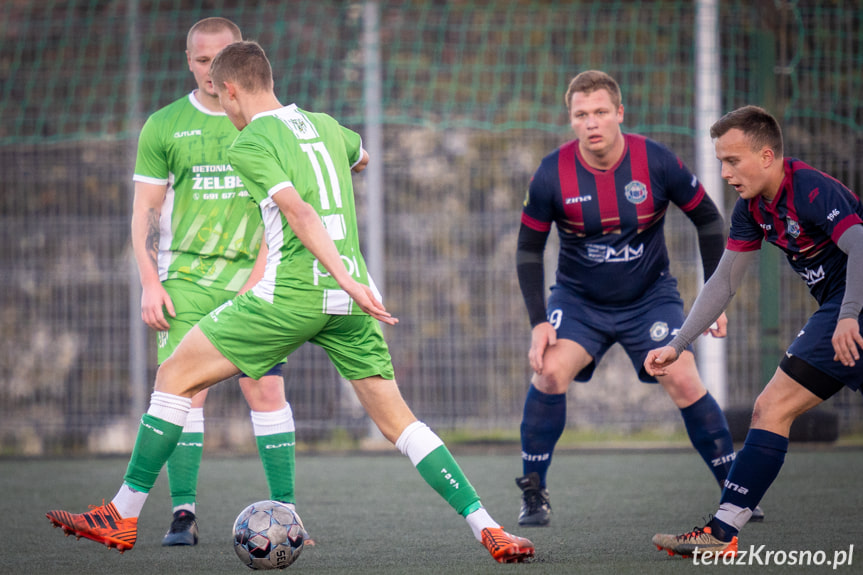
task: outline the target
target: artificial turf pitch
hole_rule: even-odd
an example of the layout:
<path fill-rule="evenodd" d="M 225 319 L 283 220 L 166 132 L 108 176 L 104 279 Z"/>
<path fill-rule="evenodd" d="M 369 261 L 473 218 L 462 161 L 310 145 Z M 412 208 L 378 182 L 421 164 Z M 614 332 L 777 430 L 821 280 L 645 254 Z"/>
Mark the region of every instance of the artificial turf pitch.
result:
<path fill-rule="evenodd" d="M 629 451 L 568 452 L 557 454 L 548 480 L 554 513 L 551 527 L 526 529 L 516 526 L 520 494 L 513 480 L 520 472 L 519 452 L 482 454 L 473 449 L 455 455 L 494 518 L 512 532 L 531 538 L 538 549 L 534 563 L 518 565 L 498 565 L 472 536 L 465 522 L 423 482 L 406 458 L 397 454 L 297 455 L 298 511 L 318 545 L 305 549 L 288 573 L 412 574 L 547 573 L 629 574 L 722 572 L 745 573 L 828 573 L 833 565 L 802 567 L 798 565 L 704 566 L 657 551 L 649 542 L 655 532 L 681 532 L 702 524 L 717 505 L 719 490 L 699 457 L 690 449 Z M 137 546 L 123 555 L 85 539 L 66 538 L 45 519 L 45 511 L 57 508 L 79 513 L 114 496 L 125 470 L 127 458 L 47 459 L 0 459 L 0 573 L 43 574 L 212 574 L 249 572 L 236 557 L 231 544 L 231 528 L 236 515 L 250 502 L 268 498 L 260 462 L 254 457 L 228 457 L 204 454 L 198 497 L 200 544 L 192 548 L 164 548 L 159 545 L 170 521 L 170 505 L 164 471 L 140 518 Z M 863 453 L 859 450 L 792 446 L 781 474 L 761 504 L 768 516 L 763 524 L 750 524 L 740 535 L 740 549 L 764 545 L 767 550 L 823 552 L 827 560 L 853 546 L 850 562 L 834 570 L 847 573 L 863 572 L 863 532 L 860 481 L 863 476 Z"/>

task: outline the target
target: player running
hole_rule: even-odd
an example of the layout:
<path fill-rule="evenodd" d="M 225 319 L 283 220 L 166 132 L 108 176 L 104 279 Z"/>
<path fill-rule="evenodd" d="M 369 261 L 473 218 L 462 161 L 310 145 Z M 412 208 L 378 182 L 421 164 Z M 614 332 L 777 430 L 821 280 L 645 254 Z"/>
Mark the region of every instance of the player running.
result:
<path fill-rule="evenodd" d="M 332 117 L 281 105 L 273 92 L 272 69 L 261 47 L 253 42 L 240 42 L 224 48 L 212 63 L 211 74 L 225 112 L 241 132 L 227 154 L 261 211 L 269 253 L 264 278 L 251 289 L 204 317 L 185 337 L 172 356 L 159 367 L 150 406 L 142 421 L 123 485 L 110 504 L 76 516 L 62 511 L 50 511 L 47 517 L 67 531 L 126 550 L 134 545 L 137 519 L 158 474 L 176 444 L 195 393 L 242 370 L 254 377 L 264 374 L 273 363 L 309 341 L 323 347 L 341 375 L 351 381 L 362 405 L 385 437 L 410 459 L 422 477 L 466 520 L 476 539 L 500 562 L 521 562 L 535 555 L 531 541 L 507 533 L 484 509 L 476 492 L 440 438 L 428 427 L 417 420 L 401 396 L 379 322 L 398 323 L 380 302 L 360 251 L 350 167 L 360 172 L 370 160 L 358 134 L 339 125 Z"/>
<path fill-rule="evenodd" d="M 726 114 L 710 128 L 723 177 L 738 193 L 727 245 L 716 272 L 703 288 L 678 335 L 667 346 L 651 351 L 644 362 L 645 370 L 659 377 L 668 372 L 684 349 L 726 308 L 743 279 L 744 273 L 765 240 L 783 250 L 791 267 L 802 277 L 819 306 L 787 350 L 771 380 L 755 401 L 749 433 L 728 475 L 717 512 L 704 527 L 680 535 L 658 534 L 652 538 L 656 547 L 681 556 L 706 551 L 724 555 L 737 553 L 737 536 L 780 471 L 787 451 L 791 424 L 800 415 L 828 399 L 844 387 L 859 391 L 863 382 L 863 364 L 860 360 L 863 288 L 863 203 L 840 182 L 794 158 L 784 158 L 782 132 L 776 119 L 760 107 L 747 106 Z"/>
<path fill-rule="evenodd" d="M 572 380 L 588 381 L 607 350 L 616 342 L 624 347 L 642 382 L 660 383 L 680 411 L 690 439 L 721 487 L 735 454 L 725 415 L 700 380 L 691 350 L 683 352 L 680 363 L 656 379 L 641 368 L 648 349 L 670 340 L 685 318 L 676 280 L 670 273 L 663 223 L 669 203 L 675 203 L 696 226 L 705 278 L 713 273 L 722 252 L 722 217 L 698 180 L 673 153 L 653 140 L 620 131 L 625 116 L 618 83 L 604 72 L 593 70 L 578 74 L 569 85 L 564 97 L 575 138 L 544 158 L 533 177 L 524 204 L 517 249 L 517 274 L 532 328 L 529 362 L 534 372 L 525 402 L 521 431 L 523 476 L 515 480 L 523 492 L 519 526 L 545 526 L 550 522 L 551 508 L 546 480 L 555 446 L 566 425 L 566 392 Z M 545 305 L 543 255 L 553 222 L 557 227 L 560 240 L 556 281 Z M 722 315 L 711 332 L 716 337 L 725 337 L 727 320 Z"/>

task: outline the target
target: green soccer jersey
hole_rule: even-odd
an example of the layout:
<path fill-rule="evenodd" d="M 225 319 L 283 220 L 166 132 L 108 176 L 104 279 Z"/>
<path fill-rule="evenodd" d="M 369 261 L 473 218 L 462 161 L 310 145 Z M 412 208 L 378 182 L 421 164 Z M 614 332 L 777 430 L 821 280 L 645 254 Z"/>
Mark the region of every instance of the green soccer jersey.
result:
<path fill-rule="evenodd" d="M 167 186 L 167 192 L 161 212 L 158 269 L 161 280 L 184 279 L 208 288 L 238 291 L 248 279 L 259 249 L 263 233 L 260 213 L 249 197 L 248 191 L 227 159 L 227 148 L 239 133 L 225 114 L 208 111 L 191 93 L 154 113 L 146 122 L 140 135 L 134 177 L 134 181 Z"/>
<path fill-rule="evenodd" d="M 257 115 L 241 132 L 228 151 L 229 161 L 241 176 L 253 198 L 260 205 L 269 253 L 264 278 L 252 289 L 257 296 L 271 302 L 279 298 L 294 308 L 334 315 L 364 314 L 297 237 L 271 196 L 289 186 L 295 188 L 302 199 L 314 207 L 337 248 L 346 267 L 356 280 L 375 289 L 359 247 L 351 169 L 362 157 L 361 139 L 358 134 L 339 125 L 337 121 L 325 114 L 305 112 L 293 105 Z"/>

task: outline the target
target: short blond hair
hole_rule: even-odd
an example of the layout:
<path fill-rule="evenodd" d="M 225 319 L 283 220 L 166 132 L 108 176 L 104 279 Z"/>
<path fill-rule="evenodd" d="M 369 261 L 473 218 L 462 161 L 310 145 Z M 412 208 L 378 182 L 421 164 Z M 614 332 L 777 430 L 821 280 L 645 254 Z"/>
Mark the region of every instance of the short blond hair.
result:
<path fill-rule="evenodd" d="M 565 94 L 565 104 L 568 110 L 570 109 L 572 97 L 575 93 L 582 93 L 589 94 L 595 91 L 602 90 L 606 90 L 609 94 L 611 101 L 615 108 L 619 107 L 621 103 L 621 92 L 619 86 L 613 77 L 604 72 L 597 70 L 589 70 L 580 73 L 571 80 Z"/>
<path fill-rule="evenodd" d="M 209 17 L 196 22 L 190 29 L 187 35 L 187 50 L 191 50 L 191 45 L 193 36 L 198 33 L 212 34 L 221 32 L 227 30 L 231 33 L 235 42 L 242 41 L 242 33 L 239 27 L 235 23 L 228 19 L 221 17 Z"/>

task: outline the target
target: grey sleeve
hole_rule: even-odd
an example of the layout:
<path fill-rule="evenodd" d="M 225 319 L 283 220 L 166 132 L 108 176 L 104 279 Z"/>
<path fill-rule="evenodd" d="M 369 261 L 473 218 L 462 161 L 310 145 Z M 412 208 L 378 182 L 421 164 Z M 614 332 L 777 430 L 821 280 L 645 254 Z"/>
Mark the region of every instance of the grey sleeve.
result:
<path fill-rule="evenodd" d="M 837 246 L 848 255 L 845 292 L 839 314 L 839 319 L 851 318 L 857 320 L 863 307 L 863 225 L 857 224 L 847 229 L 838 240 Z"/>
<path fill-rule="evenodd" d="M 757 251 L 743 252 L 730 251 L 726 249 L 723 254 L 714 273 L 706 283 L 696 299 L 683 325 L 678 333 L 669 344 L 677 351 L 678 355 L 712 324 L 724 311 L 742 283 L 747 268 L 756 257 Z"/>

